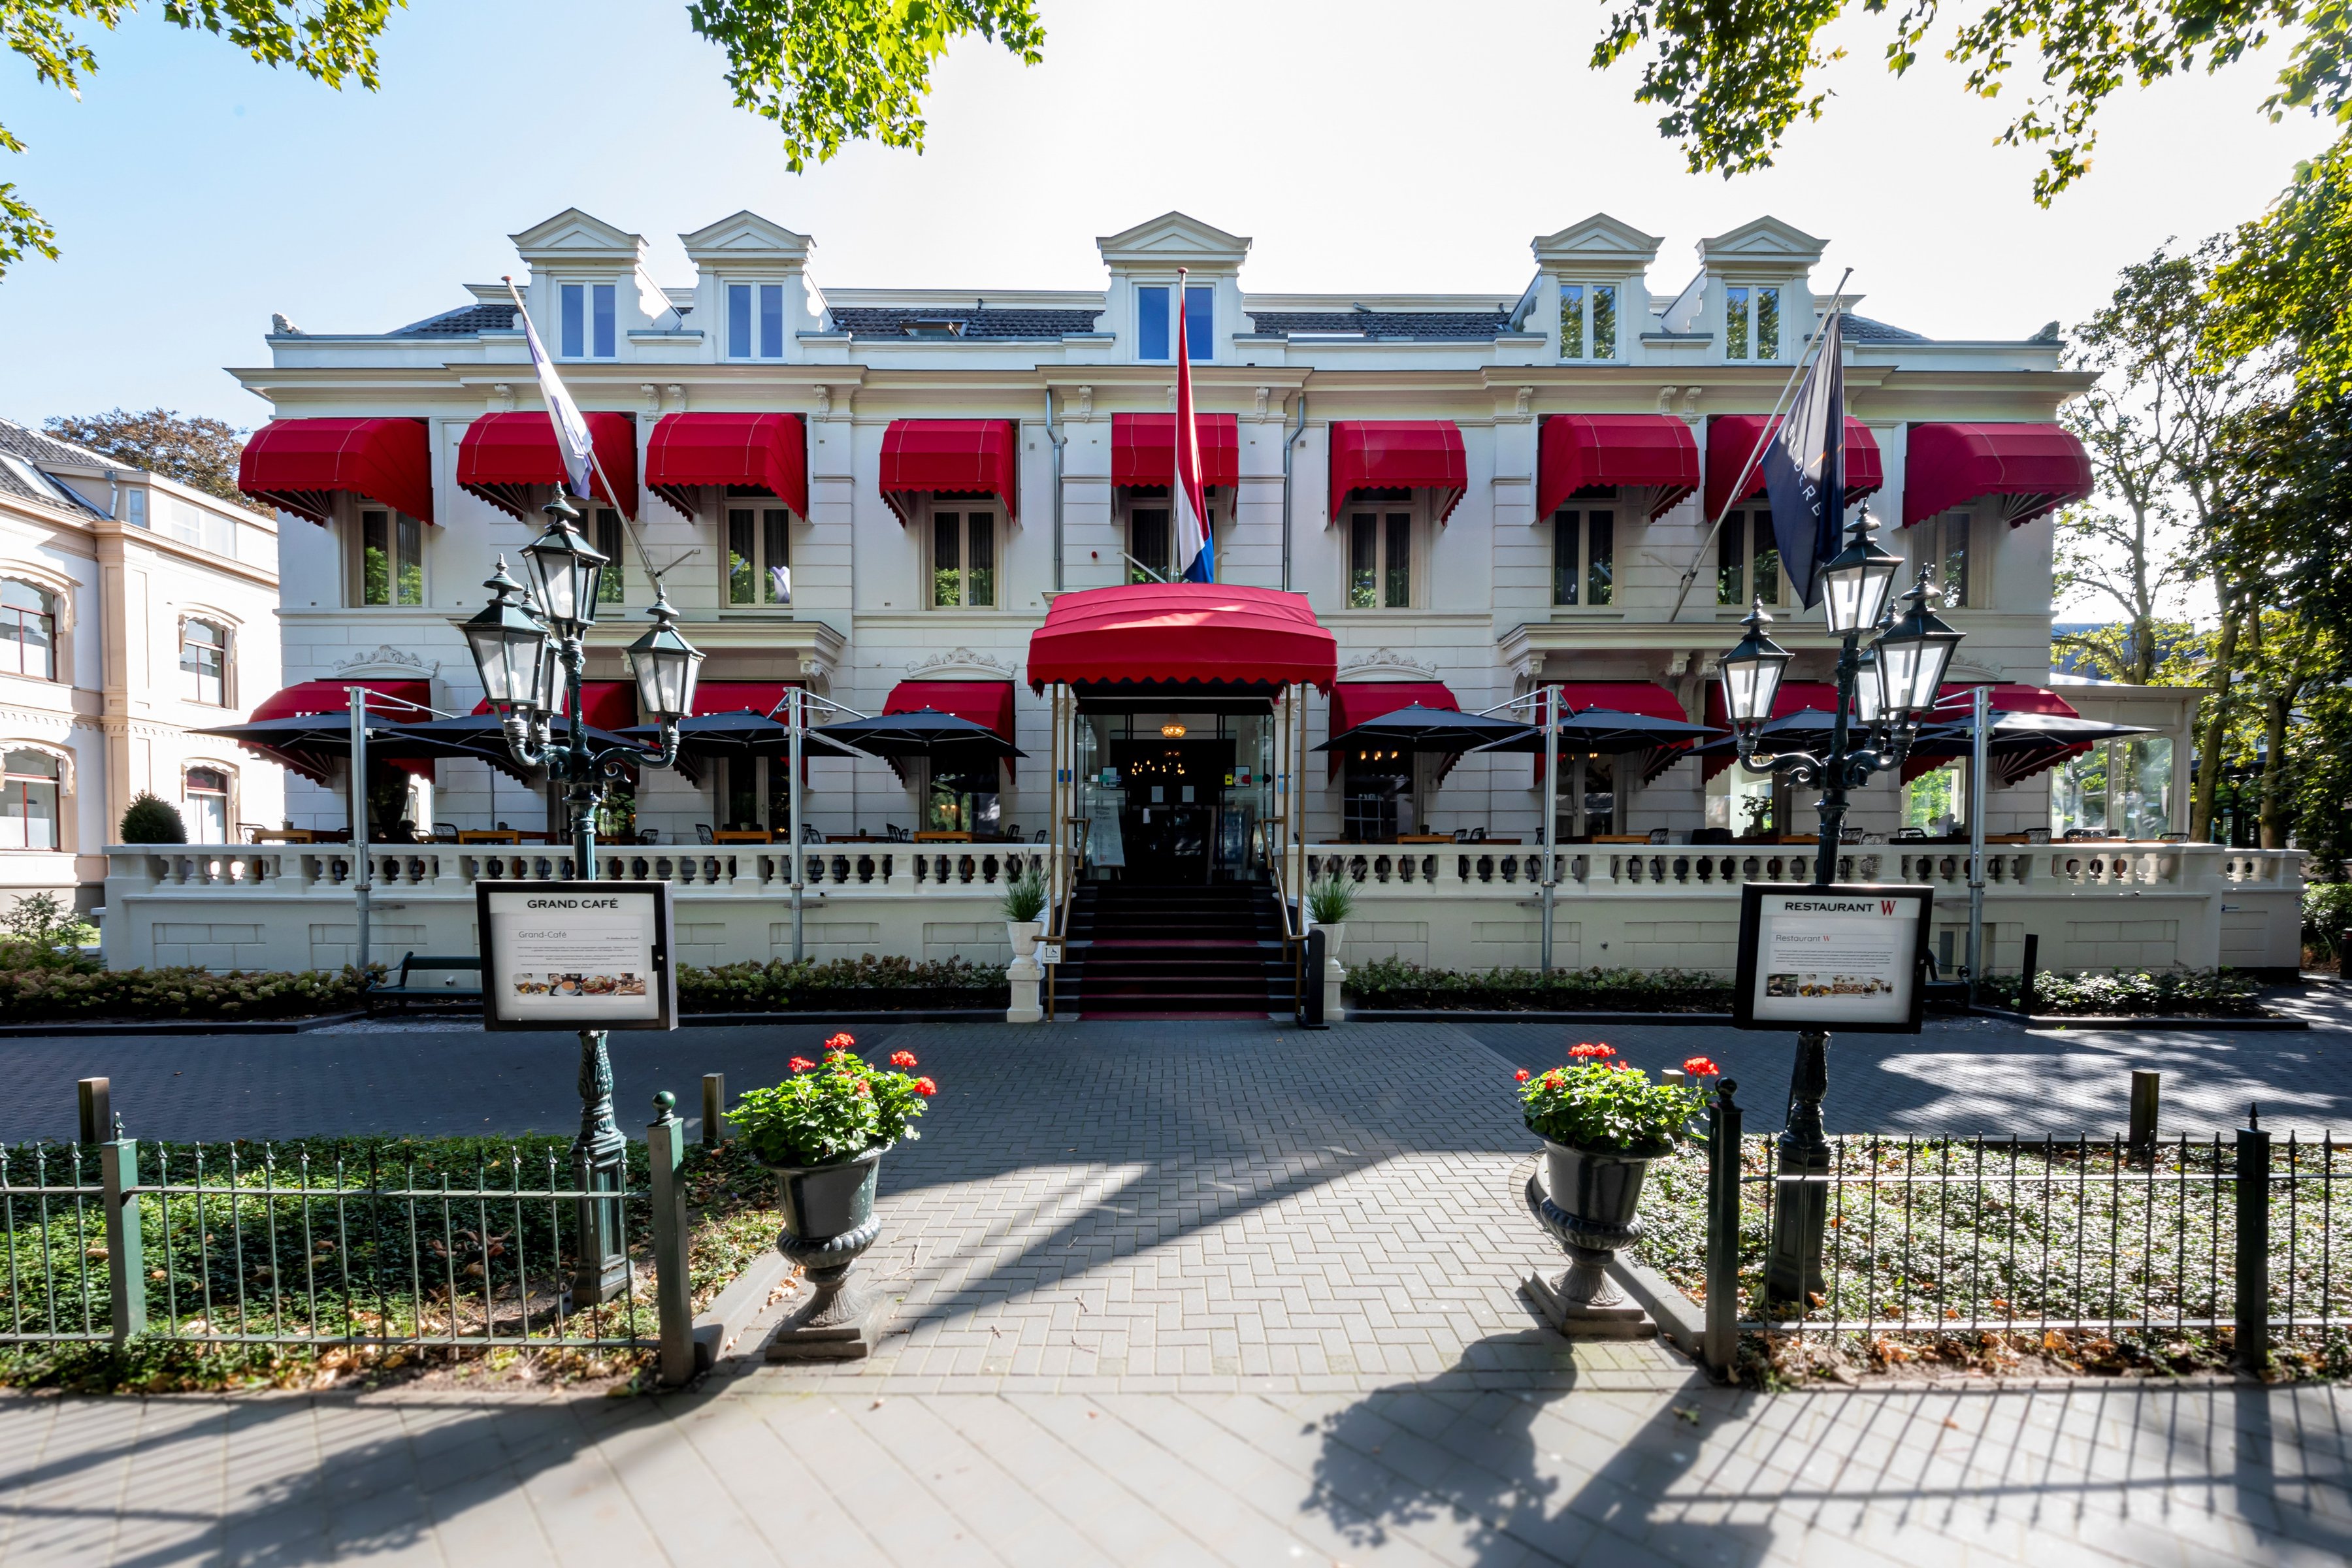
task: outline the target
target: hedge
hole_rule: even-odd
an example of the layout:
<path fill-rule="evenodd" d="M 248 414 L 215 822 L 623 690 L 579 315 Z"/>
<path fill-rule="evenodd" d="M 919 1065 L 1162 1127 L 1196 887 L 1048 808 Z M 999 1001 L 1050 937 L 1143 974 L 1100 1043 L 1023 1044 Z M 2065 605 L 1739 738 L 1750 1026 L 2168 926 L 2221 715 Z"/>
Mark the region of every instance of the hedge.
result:
<path fill-rule="evenodd" d="M 820 1011 L 834 1007 L 856 1009 L 1004 1007 L 1011 994 L 1003 970 L 960 958 L 922 962 L 869 955 L 823 962 L 745 962 L 704 968 L 684 964 L 679 971 L 680 1010 L 685 1014 Z"/>
<path fill-rule="evenodd" d="M 2251 1017 L 2265 1016 L 2256 979 L 2229 969 L 2213 970 L 2037 974 L 2032 1012 L 2038 1016 Z M 2011 1009 L 2020 1005 L 2020 975 L 1990 975 L 1979 990 Z"/>
<path fill-rule="evenodd" d="M 1664 1013 L 1719 1013 L 1729 1011 L 1733 987 L 1728 980 L 1701 972 L 1591 968 L 1546 973 L 1523 968 L 1469 971 L 1425 968 L 1400 958 L 1368 961 L 1349 972 L 1346 985 L 1360 1008 L 1494 1011 L 1632 1011 Z"/>

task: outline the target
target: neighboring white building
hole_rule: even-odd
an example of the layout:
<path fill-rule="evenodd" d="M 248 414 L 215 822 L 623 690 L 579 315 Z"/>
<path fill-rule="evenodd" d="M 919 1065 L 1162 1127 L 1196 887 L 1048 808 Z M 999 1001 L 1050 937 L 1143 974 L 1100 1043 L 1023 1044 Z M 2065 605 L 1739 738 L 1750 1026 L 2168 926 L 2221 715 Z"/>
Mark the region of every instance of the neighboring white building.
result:
<path fill-rule="evenodd" d="M 132 795 L 148 790 L 177 805 L 195 842 L 234 843 L 239 823 L 278 824 L 284 809 L 281 769 L 191 730 L 232 722 L 280 685 L 276 520 L 10 422 L 0 420 L 0 901 L 47 889 L 89 911 L 101 903 L 108 846 Z"/>
<path fill-rule="evenodd" d="M 620 649 L 643 628 L 652 590 L 620 512 L 628 510 L 706 662 L 704 709 L 767 708 L 794 681 L 862 712 L 933 702 L 1004 727 L 1031 758 L 990 778 L 817 759 L 809 769 L 806 818 L 822 830 L 1045 827 L 1049 710 L 1024 679 L 1027 643 L 1055 594 L 1129 581 L 1135 562 L 1164 563 L 1172 310 L 1185 309 L 1211 476 L 1220 581 L 1300 592 L 1339 642 L 1339 687 L 1310 703 L 1307 742 L 1412 700 L 1483 710 L 1552 680 L 1575 702 L 1709 719 L 1714 666 L 1754 595 L 1781 603 L 1792 707 L 1823 703 L 1833 654 L 1815 616 L 1797 616 L 1769 546 L 1761 493 L 1710 531 L 1827 306 L 1811 279 L 1826 243 L 1768 216 L 1698 242 L 1695 268 L 1659 272 L 1660 238 L 1598 215 L 1532 242 L 1533 277 L 1500 258 L 1493 293 L 1265 296 L 1243 287 L 1250 241 L 1173 213 L 1097 240 L 1106 284 L 1090 291 L 891 290 L 819 283 L 811 237 L 745 211 L 682 237 L 694 276 L 656 282 L 640 237 L 572 209 L 514 236 L 530 311 L 592 422 L 622 508 L 591 508 L 591 536 L 626 562 L 591 646 L 592 721 L 634 721 Z M 535 535 L 558 468 L 516 314 L 502 284 L 476 284 L 457 309 L 386 332 L 272 331 L 268 363 L 233 371 L 277 416 L 247 448 L 245 488 L 284 505 L 284 679 L 335 693 L 354 679 L 451 713 L 473 710 L 480 691 L 457 624 L 485 603 L 484 578 Z M 2004 685 L 2008 703 L 2048 708 L 2053 508 L 2088 491 L 2088 460 L 2053 418 L 2092 379 L 2063 366 L 2054 326 L 2004 341 L 1937 341 L 1853 313 L 1845 300 L 1850 469 L 1891 548 L 1937 571 L 1964 642 L 1951 680 Z M 1302 778 L 1307 834 L 1317 842 L 1422 827 L 1537 841 L 1543 795 L 1528 756 L 1495 754 L 1439 767 L 1359 760 Z M 1582 805 L 1562 791 L 1564 827 L 1708 841 L 1769 819 L 1777 832 L 1811 829 L 1811 795 L 1685 758 L 1649 776 L 1622 758 L 1591 763 Z M 642 780 L 633 825 L 667 848 L 731 824 L 782 826 L 784 769 L 763 763 Z M 543 799 L 477 763 L 439 762 L 394 808 L 425 828 L 549 827 Z M 1503 906 L 1450 933 L 1420 920 L 1360 921 L 1349 946 L 1455 963 L 1529 961 L 1532 918 L 1498 881 Z M 2216 935 L 2218 894 L 2200 893 L 2200 935 L 2147 921 L 2084 929 L 2076 963 L 2246 961 L 2270 939 Z M 1001 952 L 991 908 L 908 927 L 835 912 L 817 921 L 814 951 Z M 779 949 L 770 876 L 745 855 L 717 873 L 760 910 L 681 918 L 689 957 L 764 957 Z M 1180 723 L 1231 743 L 1260 821 L 1270 814 L 1266 731 L 1237 717 L 1178 710 L 1091 717 L 1097 752 Z M 1966 795 L 1951 770 L 1862 789 L 1849 823 L 1874 834 L 1946 824 Z M 1985 821 L 1996 834 L 2051 824 L 2047 773 L 1990 786 Z M 297 778 L 288 811 L 302 826 L 344 826 L 342 794 Z M 425 855 L 399 874 L 461 889 L 464 857 Z M 2171 755 L 2137 754 L 2142 773 L 2186 770 L 2185 710 L 2175 709 Z M 712 871 L 655 854 L 645 864 L 699 897 Z M 349 918 L 310 929 L 315 961 L 340 962 Z M 1725 931 L 1714 913 L 1681 963 L 1708 963 Z M 303 885 L 322 899 L 338 873 L 306 859 Z M 1580 962 L 1623 961 L 1595 930 Z M 416 942 L 463 942 L 412 919 Z"/>

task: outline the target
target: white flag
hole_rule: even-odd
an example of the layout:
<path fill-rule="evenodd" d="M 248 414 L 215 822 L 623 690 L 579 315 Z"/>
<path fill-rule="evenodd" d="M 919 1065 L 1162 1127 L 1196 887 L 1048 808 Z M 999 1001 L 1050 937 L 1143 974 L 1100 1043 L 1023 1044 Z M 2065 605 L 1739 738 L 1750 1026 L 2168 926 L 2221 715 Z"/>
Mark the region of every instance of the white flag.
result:
<path fill-rule="evenodd" d="M 566 388 L 546 352 L 520 297 L 509 279 L 509 286 L 523 325 L 536 376 L 548 409 L 566 477 L 567 492 L 583 500 L 590 499 L 593 467 L 590 433 L 583 414 Z"/>

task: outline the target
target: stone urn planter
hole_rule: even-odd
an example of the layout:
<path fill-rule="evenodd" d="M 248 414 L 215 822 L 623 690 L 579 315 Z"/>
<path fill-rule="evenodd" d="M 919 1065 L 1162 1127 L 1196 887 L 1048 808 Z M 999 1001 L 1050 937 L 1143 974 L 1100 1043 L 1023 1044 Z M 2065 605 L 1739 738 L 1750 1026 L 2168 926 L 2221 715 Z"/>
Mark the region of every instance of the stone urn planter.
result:
<path fill-rule="evenodd" d="M 1344 1014 L 1343 991 L 1347 972 L 1339 958 L 1346 934 L 1347 921 L 1317 922 L 1314 929 L 1322 931 L 1325 941 L 1325 964 L 1321 981 L 1325 994 L 1323 1016 L 1328 1024 L 1340 1022 Z"/>
<path fill-rule="evenodd" d="M 812 1166 L 791 1165 L 762 1159 L 759 1163 L 776 1173 L 783 1226 L 777 1241 L 778 1250 L 790 1261 L 801 1265 L 811 1296 L 793 1310 L 771 1342 L 770 1359 L 855 1359 L 867 1354 L 872 1345 L 865 1330 L 875 1304 L 870 1285 L 852 1277 L 856 1263 L 880 1236 L 880 1222 L 873 1208 L 880 1161 L 893 1145 L 882 1145 L 839 1163 Z"/>
<path fill-rule="evenodd" d="M 1016 959 L 1033 957 L 1045 927 L 1045 922 L 1041 921 L 1020 921 L 1008 920 L 1005 924 L 1011 947 Z"/>
<path fill-rule="evenodd" d="M 1547 1139 L 1545 1142 L 1544 1188 L 1538 1211 L 1546 1227 L 1568 1252 L 1572 1265 L 1555 1287 L 1562 1305 L 1571 1309 L 1622 1309 L 1628 1301 L 1605 1271 L 1612 1254 L 1634 1243 L 1643 1235 L 1637 1207 L 1651 1157 L 1597 1152 L 1560 1145 Z"/>
<path fill-rule="evenodd" d="M 1045 922 L 1041 921 L 1007 921 L 1005 924 L 1013 956 L 1006 971 L 1010 997 L 1005 1019 L 1011 1023 L 1040 1023 L 1044 1016 L 1040 994 L 1045 973 L 1035 955 Z"/>

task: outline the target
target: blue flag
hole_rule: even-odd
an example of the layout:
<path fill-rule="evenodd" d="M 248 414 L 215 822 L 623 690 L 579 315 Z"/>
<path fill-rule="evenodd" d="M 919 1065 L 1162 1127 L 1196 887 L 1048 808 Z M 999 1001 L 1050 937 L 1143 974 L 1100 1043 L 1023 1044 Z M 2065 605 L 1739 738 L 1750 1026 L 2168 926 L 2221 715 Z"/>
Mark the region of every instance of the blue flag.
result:
<path fill-rule="evenodd" d="M 1813 608 L 1822 596 L 1818 570 L 1841 550 L 1844 506 L 1844 418 L 1843 402 L 1842 317 L 1833 312 L 1820 342 L 1817 357 L 1803 377 L 1794 400 L 1761 458 L 1781 563 L 1804 608 Z"/>

